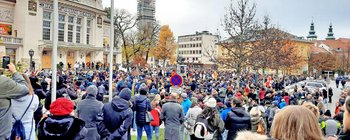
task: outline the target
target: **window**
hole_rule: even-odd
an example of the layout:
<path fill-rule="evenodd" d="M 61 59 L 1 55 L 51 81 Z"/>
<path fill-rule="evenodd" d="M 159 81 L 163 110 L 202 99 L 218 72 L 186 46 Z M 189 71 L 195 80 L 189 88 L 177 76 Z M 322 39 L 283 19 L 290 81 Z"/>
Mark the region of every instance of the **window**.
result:
<path fill-rule="evenodd" d="M 74 17 L 70 16 L 68 18 L 68 23 L 73 23 L 74 21 Z"/>
<path fill-rule="evenodd" d="M 51 22 L 52 24 L 51 18 L 51 14 L 53 13 L 45 11 L 43 13 L 43 38 L 41 39 L 46 40 L 50 40 L 51 38 Z"/>
<path fill-rule="evenodd" d="M 65 23 L 59 23 L 58 28 L 58 41 L 64 41 L 64 35 Z"/>
<path fill-rule="evenodd" d="M 201 50 L 199 50 L 199 54 L 201 54 Z"/>
<path fill-rule="evenodd" d="M 76 43 L 81 43 L 81 21 L 82 19 L 81 18 L 77 18 L 76 23 Z"/>
<path fill-rule="evenodd" d="M 59 21 L 61 22 L 65 22 L 65 15 L 61 14 L 59 14 Z"/>
<path fill-rule="evenodd" d="M 68 25 L 68 42 L 73 42 L 73 29 L 74 25 Z"/>
<path fill-rule="evenodd" d="M 86 37 L 86 44 L 90 44 L 91 42 L 90 43 L 91 37 L 91 28 L 92 24 L 91 26 L 92 22 L 91 20 L 87 20 L 87 28 L 86 32 L 87 30 L 86 34 L 87 32 Z"/>

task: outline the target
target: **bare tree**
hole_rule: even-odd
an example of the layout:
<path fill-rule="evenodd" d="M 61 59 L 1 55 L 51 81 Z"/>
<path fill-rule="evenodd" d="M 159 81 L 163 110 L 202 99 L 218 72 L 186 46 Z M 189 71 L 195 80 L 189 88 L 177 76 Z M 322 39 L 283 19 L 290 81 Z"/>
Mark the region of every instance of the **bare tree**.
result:
<path fill-rule="evenodd" d="M 224 17 L 222 25 L 225 32 L 229 35 L 229 39 L 220 43 L 222 47 L 224 52 L 226 52 L 226 55 L 218 59 L 219 64 L 228 67 L 232 68 L 232 67 L 236 68 L 237 74 L 239 76 L 243 68 L 245 68 L 249 63 L 249 59 L 252 54 L 252 45 L 248 42 L 251 42 L 256 36 L 259 26 L 255 19 L 256 11 L 256 3 L 249 4 L 249 0 L 238 0 L 234 5 L 234 1 L 232 0 L 227 12 Z"/>

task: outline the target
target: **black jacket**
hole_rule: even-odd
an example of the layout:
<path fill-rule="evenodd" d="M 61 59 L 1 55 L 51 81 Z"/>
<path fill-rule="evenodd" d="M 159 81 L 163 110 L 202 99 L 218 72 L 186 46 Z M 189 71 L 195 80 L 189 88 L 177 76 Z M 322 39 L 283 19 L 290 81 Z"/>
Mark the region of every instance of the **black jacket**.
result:
<path fill-rule="evenodd" d="M 129 106 L 129 102 L 121 98 L 117 97 L 115 97 L 112 101 L 111 103 L 108 103 L 104 105 L 103 110 L 104 117 L 103 121 L 105 126 L 109 131 L 111 134 L 109 138 L 110 139 L 129 139 L 130 135 L 127 134 L 132 124 L 133 120 L 133 114 L 131 109 Z"/>
<path fill-rule="evenodd" d="M 57 88 L 56 95 L 56 99 L 59 98 L 63 97 L 67 97 L 71 99 L 72 100 L 74 100 L 78 98 L 78 97 L 73 87 L 74 86 L 70 86 L 70 88 L 63 87 L 59 88 Z M 45 105 L 45 109 L 49 110 L 50 109 L 51 101 L 51 91 L 49 91 L 46 96 Z"/>
<path fill-rule="evenodd" d="M 38 140 L 81 140 L 85 138 L 87 134 L 87 129 L 85 128 L 85 124 L 83 120 L 76 118 L 72 116 L 59 116 L 61 117 L 55 116 L 50 116 L 47 118 L 45 118 L 39 122 L 38 127 Z"/>
<path fill-rule="evenodd" d="M 139 95 L 135 97 L 133 104 L 133 111 L 137 112 L 136 113 L 136 124 L 140 125 L 144 125 L 147 124 L 146 121 L 146 111 L 150 111 L 152 110 L 150 102 L 148 98 L 146 97 L 148 96 L 143 95 Z"/>
<path fill-rule="evenodd" d="M 233 107 L 229 113 L 228 112 L 227 118 L 225 122 L 225 127 L 228 131 L 228 133 L 227 140 L 231 140 L 235 139 L 236 136 L 238 131 L 245 130 L 251 130 L 251 125 L 250 116 L 246 110 L 245 112 L 245 109 L 241 107 Z"/>

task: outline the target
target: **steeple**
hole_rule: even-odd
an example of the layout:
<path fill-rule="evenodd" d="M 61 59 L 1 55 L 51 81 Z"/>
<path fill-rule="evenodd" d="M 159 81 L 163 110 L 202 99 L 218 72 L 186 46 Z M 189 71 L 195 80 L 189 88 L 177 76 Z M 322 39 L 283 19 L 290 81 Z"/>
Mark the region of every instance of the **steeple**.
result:
<path fill-rule="evenodd" d="M 326 40 L 335 40 L 335 37 L 334 36 L 332 24 L 330 24 L 329 29 L 329 31 L 327 35 Z"/>
<path fill-rule="evenodd" d="M 317 38 L 316 33 L 315 35 L 314 23 L 312 20 L 311 24 L 309 34 L 307 37 L 307 39 L 312 40 L 316 40 Z"/>

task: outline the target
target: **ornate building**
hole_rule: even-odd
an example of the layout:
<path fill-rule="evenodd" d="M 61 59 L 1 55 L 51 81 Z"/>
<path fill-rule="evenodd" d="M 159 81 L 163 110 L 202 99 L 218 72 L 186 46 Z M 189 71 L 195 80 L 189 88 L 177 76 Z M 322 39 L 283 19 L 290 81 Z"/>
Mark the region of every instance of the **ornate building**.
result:
<path fill-rule="evenodd" d="M 51 68 L 52 62 L 52 49 L 53 27 L 53 0 L 7 0 L 5 1 L 0 1 L 0 35 L 2 39 L 1 47 L 5 49 L 6 55 L 10 55 L 13 62 L 21 62 L 29 64 L 29 58 L 28 51 L 32 48 L 35 52 L 33 58 L 37 68 Z M 67 64 L 81 63 L 86 62 L 103 62 L 103 27 L 104 29 L 103 19 L 107 14 L 103 11 L 102 0 L 59 0 L 58 48 L 57 63 L 62 62 L 67 68 Z"/>

